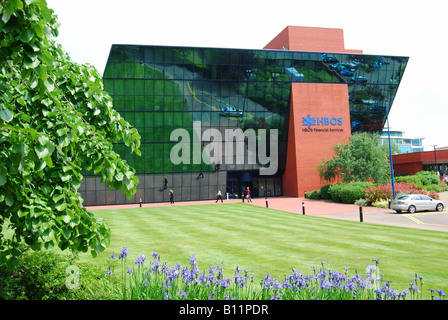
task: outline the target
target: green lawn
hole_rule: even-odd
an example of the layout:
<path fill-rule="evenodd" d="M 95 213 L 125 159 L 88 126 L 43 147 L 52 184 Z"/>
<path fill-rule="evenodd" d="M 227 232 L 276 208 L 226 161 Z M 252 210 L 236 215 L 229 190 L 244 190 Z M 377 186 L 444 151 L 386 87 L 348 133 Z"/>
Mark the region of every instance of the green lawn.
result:
<path fill-rule="evenodd" d="M 91 261 L 104 265 L 113 251 L 117 257 L 123 246 L 128 246 L 130 266 L 141 253 L 150 258 L 153 252 L 160 254 L 162 261 L 167 261 L 170 266 L 180 263 L 184 266 L 188 265 L 190 255 L 195 254 L 201 271 L 222 262 L 225 277 L 232 277 L 236 266 L 243 270 L 248 270 L 258 281 L 268 273 L 281 280 L 284 274 L 290 274 L 293 267 L 301 273 L 312 274 L 312 264 L 320 267 L 322 260 L 327 268 L 343 272 L 345 267 L 349 268 L 349 274 L 359 273 L 365 276 L 365 267 L 372 263 L 372 259 L 379 259 L 380 272 L 384 275 L 384 281 L 392 281 L 391 286 L 398 290 L 408 288 L 416 273 L 423 278 L 425 295 L 429 289 L 441 289 L 448 293 L 448 254 L 448 233 L 370 224 L 299 215 L 242 203 L 222 204 L 214 204 L 207 205 L 199 205 L 121 209 L 95 210 L 94 214 L 107 220 L 112 232 L 111 246 L 95 260 L 83 254 L 81 261 Z"/>

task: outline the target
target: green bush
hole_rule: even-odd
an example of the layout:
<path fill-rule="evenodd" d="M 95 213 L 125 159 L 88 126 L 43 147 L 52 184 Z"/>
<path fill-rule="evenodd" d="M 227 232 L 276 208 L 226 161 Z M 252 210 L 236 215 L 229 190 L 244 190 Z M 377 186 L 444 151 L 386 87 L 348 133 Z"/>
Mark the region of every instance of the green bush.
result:
<path fill-rule="evenodd" d="M 341 189 L 341 199 L 343 203 L 352 204 L 353 204 L 357 201 L 356 200 L 364 198 L 365 192 L 365 188 L 362 187 L 358 185 L 350 185 L 350 184 L 345 186 L 345 187 Z"/>
<path fill-rule="evenodd" d="M 421 171 L 415 174 L 415 176 L 420 180 L 422 185 L 425 186 L 436 184 L 438 184 L 440 183 L 440 179 L 438 175 L 434 172 L 430 171 Z"/>
<path fill-rule="evenodd" d="M 420 186 L 421 188 L 422 184 L 421 181 L 417 176 L 413 175 L 410 175 L 406 176 L 399 176 L 394 178 L 394 182 L 397 183 L 408 183 L 413 184 L 417 187 Z"/>
<path fill-rule="evenodd" d="M 395 182 L 400 183 L 412 183 L 419 189 L 425 189 L 429 191 L 434 191 L 438 192 L 440 191 L 434 190 L 429 190 L 425 188 L 424 187 L 440 185 L 440 179 L 438 175 L 434 172 L 430 171 L 421 171 L 413 175 L 400 176 L 395 178 Z"/>
<path fill-rule="evenodd" d="M 328 191 L 330 194 L 332 200 L 336 202 L 341 202 L 341 191 L 343 188 L 345 184 L 340 183 L 338 184 L 331 185 Z"/>
<path fill-rule="evenodd" d="M 364 198 L 365 190 L 368 187 L 373 186 L 373 183 L 369 182 L 354 182 L 346 184 L 341 183 L 330 186 L 329 191 L 332 200 L 336 202 L 341 202 L 350 204 L 354 204 L 356 200 Z"/>
<path fill-rule="evenodd" d="M 68 290 L 65 284 L 67 276 L 65 272 L 67 267 L 74 262 L 67 258 L 61 258 L 53 254 L 46 252 L 26 252 L 19 257 L 18 264 L 15 270 L 8 270 L 6 266 L 0 267 L 0 277 L 5 284 L 0 290 L 0 297 L 3 299 L 28 300 L 42 300 L 63 299 Z"/>
<path fill-rule="evenodd" d="M 328 200 L 332 199 L 331 198 L 331 195 L 329 191 L 329 187 L 330 189 L 331 185 L 324 185 L 326 186 L 322 186 L 320 190 L 320 195 L 321 199 Z"/>
<path fill-rule="evenodd" d="M 442 189 L 440 184 L 429 184 L 431 185 L 426 185 L 422 186 L 422 188 L 420 189 L 427 191 L 433 191 L 438 193 L 443 191 L 442 190 Z"/>
<path fill-rule="evenodd" d="M 307 194 L 307 198 L 317 200 L 321 198 L 320 196 L 321 194 L 320 190 L 313 190 L 313 191 Z"/>
<path fill-rule="evenodd" d="M 39 251 L 35 252 L 27 252 L 18 257 L 18 264 L 15 269 L 11 270 L 4 265 L 0 267 L 0 299 L 5 300 L 68 300 L 72 299 L 81 300 L 115 299 L 117 297 L 116 290 L 108 289 L 104 287 L 102 278 L 104 274 L 99 268 L 91 265 L 81 265 L 76 262 L 76 257 L 65 255 L 60 255 L 45 251 Z M 78 282 L 70 280 L 73 274 L 68 272 L 71 268 L 79 272 Z"/>

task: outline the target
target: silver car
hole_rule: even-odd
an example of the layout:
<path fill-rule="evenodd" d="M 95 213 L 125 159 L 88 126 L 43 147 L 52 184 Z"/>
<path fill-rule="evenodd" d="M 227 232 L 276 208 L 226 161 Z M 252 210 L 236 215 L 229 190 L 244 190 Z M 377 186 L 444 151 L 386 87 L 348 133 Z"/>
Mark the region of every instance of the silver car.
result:
<path fill-rule="evenodd" d="M 444 201 L 436 200 L 428 196 L 420 194 L 409 194 L 407 195 L 403 195 L 396 199 L 393 199 L 391 205 L 391 209 L 395 210 L 397 213 L 401 213 L 403 211 L 408 211 L 409 213 L 413 213 L 417 211 L 434 210 L 439 211 L 443 211 L 445 206 Z"/>

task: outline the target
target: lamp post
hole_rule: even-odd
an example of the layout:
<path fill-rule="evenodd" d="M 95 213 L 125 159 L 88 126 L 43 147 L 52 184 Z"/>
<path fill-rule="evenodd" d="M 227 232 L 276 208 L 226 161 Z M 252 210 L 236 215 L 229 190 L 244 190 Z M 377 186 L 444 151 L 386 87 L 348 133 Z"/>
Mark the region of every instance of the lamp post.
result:
<path fill-rule="evenodd" d="M 388 117 L 389 111 L 387 103 L 387 98 L 385 99 L 386 109 L 387 114 L 386 112 L 387 126 L 388 132 L 389 150 L 390 157 L 391 175 L 391 180 L 393 195 L 393 199 L 395 199 L 395 192 L 394 179 L 393 162 L 391 144 L 390 134 L 389 119 Z"/>
<path fill-rule="evenodd" d="M 434 149 L 435 166 L 435 170 L 436 174 L 438 172 L 437 163 L 436 148 L 438 145 L 432 145 L 432 146 Z"/>

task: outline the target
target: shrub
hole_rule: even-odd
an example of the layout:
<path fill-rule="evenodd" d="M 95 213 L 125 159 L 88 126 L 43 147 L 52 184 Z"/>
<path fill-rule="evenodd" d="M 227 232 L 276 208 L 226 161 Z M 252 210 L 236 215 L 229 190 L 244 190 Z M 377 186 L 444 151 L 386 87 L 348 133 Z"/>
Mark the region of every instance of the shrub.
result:
<path fill-rule="evenodd" d="M 331 185 L 324 185 L 326 186 L 322 186 L 320 190 L 320 195 L 321 199 L 328 200 L 332 199 L 331 198 L 331 195 L 329 191 L 329 187 L 330 189 Z"/>
<path fill-rule="evenodd" d="M 368 203 L 366 199 L 363 199 L 361 198 L 355 201 L 355 205 L 362 206 L 368 206 Z"/>
<path fill-rule="evenodd" d="M 341 190 L 343 189 L 344 185 L 345 184 L 340 183 L 339 184 L 335 184 L 330 186 L 328 192 L 329 190 L 330 195 L 332 200 L 336 202 L 341 202 Z"/>
<path fill-rule="evenodd" d="M 440 183 L 440 179 L 438 175 L 434 172 L 430 171 L 421 171 L 415 174 L 415 176 L 420 180 L 422 185 L 425 186 L 433 184 L 438 184 Z"/>
<path fill-rule="evenodd" d="M 431 191 L 427 193 L 428 196 L 434 199 L 439 200 L 439 194 L 436 192 Z"/>
<path fill-rule="evenodd" d="M 310 199 L 312 199 L 317 200 L 321 198 L 321 194 L 320 190 L 314 190 L 306 195 Z"/>
<path fill-rule="evenodd" d="M 0 277 L 5 281 L 5 285 L 3 285 L 0 293 L 0 297 L 4 299 L 27 300 L 42 300 L 63 299 L 68 290 L 65 284 L 67 277 L 65 271 L 68 265 L 73 262 L 67 257 L 62 258 L 50 253 L 45 252 L 27 252 L 21 255 L 18 260 L 18 264 L 15 270 L 8 270 L 6 266 L 0 267 Z"/>
<path fill-rule="evenodd" d="M 400 183 L 411 183 L 415 185 L 419 189 L 424 189 L 430 191 L 434 191 L 439 192 L 441 185 L 439 176 L 435 172 L 429 171 L 421 171 L 413 175 L 401 176 L 395 178 L 395 182 Z"/>
<path fill-rule="evenodd" d="M 366 188 L 365 193 L 365 198 L 371 205 L 380 200 L 393 199 L 393 191 L 391 185 L 381 185 L 383 186 L 371 187 Z M 428 191 L 418 189 L 414 184 L 410 183 L 395 183 L 395 195 L 402 194 L 424 194 L 429 196 L 435 199 L 439 199 L 439 195 L 435 192 L 426 192 Z"/>
<path fill-rule="evenodd" d="M 389 201 L 386 199 L 380 199 L 382 200 L 378 200 L 372 204 L 374 207 L 383 208 L 388 208 L 389 206 Z"/>
<path fill-rule="evenodd" d="M 442 190 L 441 191 L 441 186 L 438 184 L 429 184 L 431 185 L 426 185 L 422 186 L 422 188 L 420 189 L 430 192 L 430 191 L 437 192 L 441 192 Z"/>
<path fill-rule="evenodd" d="M 373 186 L 373 183 L 369 182 L 351 182 L 353 183 L 343 184 L 341 183 L 330 186 L 329 191 L 332 200 L 337 202 L 341 202 L 351 204 L 355 203 L 355 201 L 359 199 L 364 198 L 365 192 L 366 187 Z"/>
<path fill-rule="evenodd" d="M 76 263 L 76 256 L 60 255 L 45 251 L 37 251 L 35 252 L 26 252 L 18 258 L 18 264 L 14 270 L 10 270 L 4 265 L 0 267 L 0 299 L 9 300 L 66 300 L 70 299 L 85 300 L 113 299 L 117 299 L 117 289 L 105 287 L 103 283 L 104 273 L 99 267 L 88 264 L 81 264 Z M 79 271 L 79 286 L 73 286 L 70 290 L 66 282 L 70 280 L 69 265 Z"/>
<path fill-rule="evenodd" d="M 345 185 L 341 190 L 341 199 L 343 203 L 352 204 L 354 204 L 356 200 L 363 198 L 364 198 L 365 192 L 365 188 L 362 187 L 357 185 Z"/>
<path fill-rule="evenodd" d="M 404 176 L 394 177 L 395 183 L 407 183 L 412 184 L 417 187 L 418 185 L 422 186 L 421 180 L 416 176 L 415 175 L 412 175 L 408 176 Z"/>

